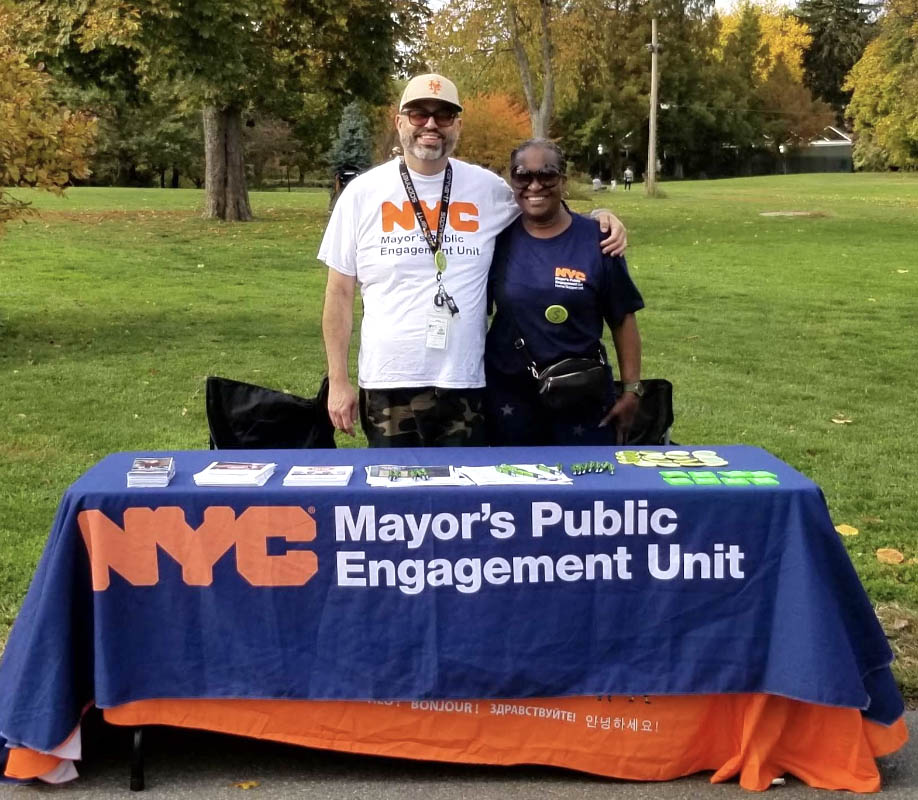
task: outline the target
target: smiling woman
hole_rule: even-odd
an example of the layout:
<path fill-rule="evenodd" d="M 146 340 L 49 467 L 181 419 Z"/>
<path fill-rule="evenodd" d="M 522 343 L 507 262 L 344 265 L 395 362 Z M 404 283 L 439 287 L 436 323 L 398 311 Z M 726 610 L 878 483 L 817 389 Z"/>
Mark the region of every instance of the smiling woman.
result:
<path fill-rule="evenodd" d="M 596 244 L 600 235 L 596 222 L 571 212 L 562 200 L 566 182 L 566 160 L 559 146 L 546 139 L 533 139 L 524 143 L 511 153 L 510 182 L 522 215 L 499 236 L 491 269 L 490 295 L 498 307 L 486 343 L 486 409 L 492 445 L 611 444 L 623 440 L 634 419 L 642 391 L 640 380 L 641 343 L 634 314 L 644 303 L 629 276 L 623 257 L 604 256 Z M 601 341 L 604 319 L 611 329 L 624 390 L 616 399 L 612 373 Z M 559 383 L 570 386 L 563 394 L 557 391 Z"/>

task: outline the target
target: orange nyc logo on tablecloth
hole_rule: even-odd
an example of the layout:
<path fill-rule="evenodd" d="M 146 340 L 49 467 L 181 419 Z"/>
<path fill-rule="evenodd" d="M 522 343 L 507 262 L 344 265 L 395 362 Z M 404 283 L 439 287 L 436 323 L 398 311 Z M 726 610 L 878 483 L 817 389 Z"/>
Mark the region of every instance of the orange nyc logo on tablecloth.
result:
<path fill-rule="evenodd" d="M 90 556 L 93 590 L 102 591 L 109 587 L 111 568 L 134 586 L 152 586 L 159 582 L 157 547 L 161 548 L 181 565 L 183 581 L 188 585 L 209 586 L 213 580 L 213 565 L 231 548 L 235 547 L 236 565 L 239 574 L 254 586 L 299 586 L 308 582 L 319 570 L 316 553 L 306 550 L 294 550 L 282 555 L 267 555 L 267 538 L 281 537 L 290 542 L 311 542 L 317 537 L 314 510 L 291 506 L 250 507 L 238 516 L 231 507 L 208 507 L 204 512 L 202 524 L 196 529 L 187 524 L 184 511 L 181 507 L 129 508 L 124 511 L 123 529 L 98 510 L 83 511 L 78 516 L 78 525 Z"/>

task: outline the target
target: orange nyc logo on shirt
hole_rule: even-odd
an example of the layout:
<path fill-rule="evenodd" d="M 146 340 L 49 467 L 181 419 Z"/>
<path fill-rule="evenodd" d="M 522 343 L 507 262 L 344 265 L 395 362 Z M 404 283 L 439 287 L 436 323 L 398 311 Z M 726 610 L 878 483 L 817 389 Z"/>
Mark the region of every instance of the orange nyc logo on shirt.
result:
<path fill-rule="evenodd" d="M 232 507 L 215 506 L 205 509 L 202 523 L 196 530 L 186 523 L 184 510 L 180 507 L 142 508 L 125 508 L 122 529 L 99 510 L 80 511 L 77 521 L 90 558 L 93 589 L 102 592 L 110 586 L 110 569 L 135 586 L 151 586 L 159 583 L 158 548 L 163 550 L 181 565 L 184 584 L 195 586 L 212 585 L 214 564 L 234 546 L 237 572 L 253 586 L 302 586 L 318 572 L 317 554 L 307 550 L 292 550 L 283 555 L 272 556 L 267 553 L 267 538 L 282 538 L 289 542 L 310 542 L 316 538 L 315 520 L 305 509 L 294 506 L 250 506 L 237 517 Z"/>
<path fill-rule="evenodd" d="M 555 278 L 563 278 L 575 280 L 582 283 L 586 281 L 587 275 L 582 271 L 567 267 L 555 267 Z"/>
<path fill-rule="evenodd" d="M 395 225 L 409 231 L 413 230 L 418 226 L 414 211 L 410 202 L 406 201 L 400 207 L 388 201 L 382 203 L 381 208 L 382 229 L 384 233 L 393 232 Z M 456 232 L 475 232 L 479 230 L 479 210 L 476 204 L 459 201 L 450 203 L 448 210 L 448 218 L 450 227 Z M 441 205 L 439 201 L 431 208 L 425 201 L 420 201 L 425 217 L 432 231 L 436 231 Z"/>

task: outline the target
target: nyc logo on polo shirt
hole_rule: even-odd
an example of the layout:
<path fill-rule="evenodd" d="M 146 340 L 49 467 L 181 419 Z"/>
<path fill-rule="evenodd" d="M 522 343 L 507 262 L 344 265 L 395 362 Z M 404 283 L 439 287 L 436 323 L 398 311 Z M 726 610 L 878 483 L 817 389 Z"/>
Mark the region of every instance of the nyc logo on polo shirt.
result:
<path fill-rule="evenodd" d="M 560 266 L 555 267 L 554 278 L 554 284 L 555 288 L 574 290 L 583 290 L 585 282 L 587 277 L 585 272 L 568 267 Z"/>

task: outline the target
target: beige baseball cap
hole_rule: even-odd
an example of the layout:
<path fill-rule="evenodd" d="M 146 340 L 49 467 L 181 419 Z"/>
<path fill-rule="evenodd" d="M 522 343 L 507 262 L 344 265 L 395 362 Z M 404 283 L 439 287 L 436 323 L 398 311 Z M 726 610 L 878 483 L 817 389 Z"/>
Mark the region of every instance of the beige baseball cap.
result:
<path fill-rule="evenodd" d="M 462 111 L 462 107 L 459 101 L 457 88 L 453 82 L 439 74 L 430 73 L 417 76 L 411 79 L 406 86 L 400 100 L 399 109 L 403 109 L 410 103 L 421 100 L 439 100 L 454 106 L 457 110 Z"/>

